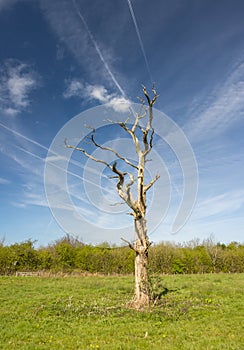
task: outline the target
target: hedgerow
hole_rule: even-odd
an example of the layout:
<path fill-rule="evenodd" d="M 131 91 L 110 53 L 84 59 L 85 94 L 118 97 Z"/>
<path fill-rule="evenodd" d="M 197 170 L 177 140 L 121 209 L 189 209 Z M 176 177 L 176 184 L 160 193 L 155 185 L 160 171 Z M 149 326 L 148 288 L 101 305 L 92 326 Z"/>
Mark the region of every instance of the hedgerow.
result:
<path fill-rule="evenodd" d="M 45 247 L 35 247 L 36 242 L 29 240 L 24 242 L 12 244 L 8 246 L 1 242 L 0 245 L 0 275 L 9 275 L 14 274 L 19 271 L 39 271 L 55 273 L 59 272 L 70 273 L 74 272 L 79 273 L 124 274 L 132 274 L 134 270 L 134 253 L 128 246 L 115 246 L 110 245 L 106 242 L 98 246 L 86 245 L 69 235 L 64 237 Z M 239 273 L 244 272 L 244 245 L 236 242 L 226 244 L 214 243 L 211 238 L 202 242 L 196 240 L 180 244 L 169 242 L 163 242 L 152 246 L 149 253 L 150 263 L 150 272 L 160 274 L 187 274 L 210 273 Z"/>

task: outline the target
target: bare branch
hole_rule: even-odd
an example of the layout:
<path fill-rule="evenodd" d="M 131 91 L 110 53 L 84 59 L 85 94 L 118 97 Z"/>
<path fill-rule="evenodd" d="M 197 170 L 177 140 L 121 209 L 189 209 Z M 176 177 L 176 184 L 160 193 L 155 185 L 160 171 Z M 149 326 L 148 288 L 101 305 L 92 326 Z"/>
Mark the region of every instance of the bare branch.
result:
<path fill-rule="evenodd" d="M 152 127 L 153 113 L 153 106 L 157 99 L 159 95 L 157 95 L 155 88 L 153 84 L 152 90 L 153 94 L 153 98 L 151 99 L 144 85 L 143 88 L 143 92 L 147 100 L 149 107 L 149 113 L 148 122 L 146 128 L 143 132 L 144 153 L 144 157 L 145 156 L 149 153 L 152 148 L 152 145 L 154 130 Z M 148 134 L 150 130 L 152 131 L 149 143 L 148 142 Z"/>
<path fill-rule="evenodd" d="M 111 168 L 114 173 L 118 175 L 118 180 L 119 178 L 117 185 L 117 189 L 120 190 L 122 189 L 124 182 L 124 176 L 125 174 L 121 172 L 117 169 L 117 162 L 113 162 L 115 163 L 111 166 L 113 167 Z"/>
<path fill-rule="evenodd" d="M 129 118 L 126 118 L 128 119 L 124 122 L 115 121 L 111 120 L 108 119 L 109 122 L 114 124 L 117 125 L 118 125 L 126 131 L 131 137 L 135 145 L 137 146 L 138 145 L 139 147 L 139 142 L 137 138 L 134 133 L 126 124 Z M 137 151 L 137 147 L 136 146 L 136 151 Z M 140 147 L 138 150 L 139 151 L 140 151 Z"/>
<path fill-rule="evenodd" d="M 115 150 L 113 148 L 107 147 L 102 146 L 96 142 L 94 137 L 95 131 L 95 130 L 93 127 L 92 130 L 91 140 L 96 147 L 101 149 L 102 150 L 109 151 L 116 155 L 118 158 L 122 160 L 127 164 L 136 169 L 138 169 L 138 167 L 131 162 L 126 158 L 122 156 Z"/>
<path fill-rule="evenodd" d="M 151 99 L 147 91 L 145 86 L 141 86 L 143 87 L 143 92 L 147 100 L 148 104 L 148 105 L 152 107 L 153 105 L 156 101 L 159 96 L 156 91 L 154 84 L 153 83 L 152 90 L 153 94 L 153 98 Z"/>
<path fill-rule="evenodd" d="M 146 157 L 151 150 L 152 150 L 153 146 L 153 140 L 154 132 L 154 128 L 151 128 L 151 132 L 149 144 L 148 141 L 148 135 L 145 131 L 144 134 L 143 140 L 144 144 L 144 156 Z"/>
<path fill-rule="evenodd" d="M 132 250 L 136 251 L 135 248 L 132 244 L 132 243 L 125 239 L 121 237 L 121 240 L 128 244 L 128 245 Z"/>
<path fill-rule="evenodd" d="M 134 227 L 135 239 L 132 243 L 123 238 L 120 239 L 127 243 L 130 248 L 136 252 L 135 257 L 135 293 L 133 301 L 133 305 L 137 308 L 148 306 L 150 301 L 147 266 L 148 260 L 148 250 L 151 244 L 147 234 L 147 226 L 146 215 L 147 205 L 146 201 L 147 197 L 147 192 L 161 176 L 157 175 L 147 184 L 145 184 L 145 164 L 148 153 L 152 150 L 154 137 L 153 118 L 153 106 L 158 97 L 154 84 L 150 95 L 145 86 L 142 86 L 143 93 L 140 99 L 141 106 L 136 114 L 131 107 L 130 116 L 124 122 L 116 121 L 112 121 L 113 124 L 118 125 L 129 135 L 133 142 L 137 157 L 136 161 L 131 161 L 122 155 L 118 151 L 111 147 L 103 146 L 96 142 L 95 137 L 95 129 L 90 127 L 92 132 L 89 135 L 90 144 L 101 150 L 111 152 L 120 160 L 129 166 L 136 169 L 136 175 L 134 169 L 131 173 L 122 171 L 115 161 L 113 164 L 101 159 L 97 159 L 83 148 L 72 146 L 65 141 L 66 148 L 71 148 L 82 152 L 85 156 L 94 161 L 105 165 L 113 172 L 109 178 L 116 179 L 116 185 L 117 191 L 120 197 L 128 206 L 134 219 Z M 137 183 L 137 193 L 134 200 L 132 193 L 132 186 Z M 141 123 L 143 118 L 146 123 Z"/>
<path fill-rule="evenodd" d="M 125 191 L 127 195 L 127 198 L 130 203 L 133 203 L 133 208 L 135 208 L 135 201 L 131 193 L 131 188 L 135 182 L 136 180 L 133 175 L 134 174 L 127 173 L 127 174 L 130 178 L 130 182 L 125 185 Z"/>
<path fill-rule="evenodd" d="M 132 197 L 128 188 L 129 188 L 130 188 L 130 184 L 131 182 L 128 184 L 127 185 L 126 190 L 123 189 L 124 181 L 124 176 L 128 174 L 129 173 L 124 173 L 120 172 L 117 168 L 117 163 L 115 162 L 112 167 L 112 171 L 118 175 L 117 190 L 119 195 L 133 211 L 134 213 L 136 209 L 136 207 L 135 202 Z M 129 187 L 128 186 L 129 184 Z"/>
<path fill-rule="evenodd" d="M 114 124 L 118 125 L 128 133 L 131 137 L 133 141 L 135 146 L 136 152 L 138 155 L 139 157 L 142 153 L 142 150 L 141 150 L 139 141 L 136 135 L 135 134 L 136 127 L 139 127 L 144 133 L 144 131 L 140 125 L 138 125 L 140 119 L 145 118 L 147 113 L 145 112 L 142 116 L 139 112 L 137 115 L 135 119 L 135 121 L 131 129 L 126 125 L 126 124 L 129 119 L 129 118 L 124 122 L 115 121 L 109 120 L 108 121 Z"/>
<path fill-rule="evenodd" d="M 64 140 L 64 141 L 66 148 L 70 148 L 81 152 L 87 157 L 92 160 L 96 162 L 104 164 L 112 170 L 112 166 L 110 164 L 103 160 L 98 159 L 89 154 L 85 149 L 78 147 L 70 145 L 67 143 L 67 139 Z"/>
<path fill-rule="evenodd" d="M 137 97 L 141 103 L 142 107 L 143 106 L 145 105 L 145 101 L 143 97 L 139 96 Z"/>
<path fill-rule="evenodd" d="M 154 132 L 154 128 L 152 128 L 152 131 L 150 139 L 150 151 L 152 149 L 153 145 L 153 140 Z"/>
<path fill-rule="evenodd" d="M 157 98 L 161 95 L 157 94 L 154 84 L 153 83 L 152 89 L 152 93 L 153 91 L 154 96 L 151 102 L 153 106 L 153 104 L 156 102 Z"/>
<path fill-rule="evenodd" d="M 135 131 L 133 131 L 127 127 L 125 123 L 118 122 L 117 124 L 123 128 L 131 137 L 135 145 L 136 151 L 138 155 L 140 155 L 142 151 L 141 150 L 140 146 L 139 141 L 134 132 Z"/>
<path fill-rule="evenodd" d="M 139 120 L 145 118 L 147 114 L 147 111 L 145 106 L 143 105 L 145 104 L 143 104 L 139 112 L 137 113 L 134 124 L 131 130 L 134 133 L 136 129 L 137 126 L 139 126 L 138 123 L 139 125 Z M 142 109 L 144 109 L 144 113 L 142 115 Z"/>
<path fill-rule="evenodd" d="M 135 179 L 134 175 L 130 173 L 126 173 L 129 177 L 130 178 L 130 182 L 125 186 L 128 188 L 129 188 L 134 184 L 135 180 Z"/>
<path fill-rule="evenodd" d="M 151 101 L 146 89 L 147 88 L 143 85 L 142 84 L 143 92 L 147 100 L 149 107 L 151 102 Z"/>
<path fill-rule="evenodd" d="M 145 194 L 153 185 L 160 177 L 159 175 L 156 175 L 154 179 L 147 184 L 149 185 L 144 186 L 143 190 Z"/>
<path fill-rule="evenodd" d="M 126 203 L 122 202 L 119 202 L 115 203 L 109 205 L 111 206 L 123 205 Z"/>
<path fill-rule="evenodd" d="M 135 202 L 130 192 L 130 188 L 133 184 L 135 180 L 134 179 L 132 174 L 128 173 L 123 173 L 117 169 L 117 165 L 116 161 L 112 166 L 110 164 L 103 160 L 98 159 L 89 154 L 85 149 L 78 147 L 73 146 L 68 144 L 66 138 L 64 142 L 67 148 L 69 148 L 82 152 L 85 156 L 94 161 L 100 163 L 104 164 L 114 172 L 117 175 L 112 177 L 118 179 L 117 186 L 117 190 L 119 195 L 123 200 L 133 211 L 133 213 L 136 209 L 135 204 Z M 125 191 L 123 188 L 125 175 L 129 175 L 130 179 L 130 181 L 125 187 Z"/>

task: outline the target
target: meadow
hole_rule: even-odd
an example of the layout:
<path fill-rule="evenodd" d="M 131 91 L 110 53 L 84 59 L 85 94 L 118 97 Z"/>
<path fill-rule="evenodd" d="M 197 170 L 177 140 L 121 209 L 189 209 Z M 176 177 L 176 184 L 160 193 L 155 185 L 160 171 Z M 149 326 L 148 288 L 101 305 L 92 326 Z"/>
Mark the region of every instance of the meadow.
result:
<path fill-rule="evenodd" d="M 161 303 L 147 311 L 136 311 L 128 308 L 127 304 L 133 293 L 133 276 L 106 276 L 56 277 L 0 277 L 0 318 L 1 322 L 0 333 L 0 349 L 71 349 L 128 349 L 132 350 L 155 349 L 244 349 L 244 331 L 243 327 L 244 309 L 244 301 L 243 296 L 244 282 L 243 274 L 207 274 L 205 275 L 170 275 L 160 276 L 163 284 L 169 291 L 162 297 Z"/>

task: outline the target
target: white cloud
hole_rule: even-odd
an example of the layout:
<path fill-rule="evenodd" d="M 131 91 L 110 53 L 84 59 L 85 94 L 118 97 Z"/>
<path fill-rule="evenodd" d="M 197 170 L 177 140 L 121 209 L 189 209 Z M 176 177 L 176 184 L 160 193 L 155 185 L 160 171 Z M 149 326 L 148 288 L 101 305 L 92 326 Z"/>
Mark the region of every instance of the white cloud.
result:
<path fill-rule="evenodd" d="M 85 91 L 88 97 L 92 99 L 96 100 L 101 103 L 107 103 L 108 106 L 112 108 L 117 112 L 123 112 L 127 111 L 130 106 L 130 101 L 124 97 L 123 96 L 119 96 L 115 94 L 109 94 L 109 93 L 105 87 L 100 85 L 87 85 Z"/>
<path fill-rule="evenodd" d="M 90 97 L 91 98 L 98 100 L 99 102 L 106 103 L 108 100 L 109 96 L 106 88 L 103 86 L 93 85 L 95 86 L 89 85 L 87 87 L 87 93 Z"/>
<path fill-rule="evenodd" d="M 30 98 L 30 94 L 36 89 L 39 84 L 37 74 L 30 66 L 24 63 L 12 59 L 6 61 L 0 68 L 1 73 L 0 84 L 0 96 L 1 108 L 4 114 L 11 116 L 15 116 L 29 106 L 31 101 Z"/>
<path fill-rule="evenodd" d="M 83 91 L 84 91 L 84 87 L 82 83 L 79 81 L 75 79 L 71 80 L 73 81 L 67 82 L 67 87 L 63 95 L 65 98 L 78 97 L 82 97 Z"/>
<path fill-rule="evenodd" d="M 109 107 L 113 108 L 117 112 L 124 112 L 128 110 L 130 106 L 130 101 L 124 97 L 113 93 L 109 93 L 107 89 L 102 85 L 96 85 L 84 84 L 77 79 L 73 79 L 66 82 L 67 86 L 65 91 L 63 95 L 65 98 L 78 97 L 82 99 L 86 98 L 90 100 L 95 100 L 100 103 L 106 103 Z"/>
<path fill-rule="evenodd" d="M 18 71 L 12 72 L 12 76 L 10 76 L 8 82 L 7 81 L 7 86 L 12 102 L 18 107 L 26 107 L 29 103 L 27 96 L 28 93 L 35 84 L 35 80 L 28 74 L 21 76 L 21 73 L 22 67 L 19 67 Z"/>
<path fill-rule="evenodd" d="M 108 105 L 112 108 L 117 112 L 124 112 L 128 111 L 128 110 L 130 106 L 130 101 L 123 97 L 113 97 L 108 101 Z"/>
<path fill-rule="evenodd" d="M 16 116 L 19 112 L 18 110 L 14 108 L 8 107 L 9 108 L 5 108 L 4 111 L 5 114 L 11 116 Z"/>

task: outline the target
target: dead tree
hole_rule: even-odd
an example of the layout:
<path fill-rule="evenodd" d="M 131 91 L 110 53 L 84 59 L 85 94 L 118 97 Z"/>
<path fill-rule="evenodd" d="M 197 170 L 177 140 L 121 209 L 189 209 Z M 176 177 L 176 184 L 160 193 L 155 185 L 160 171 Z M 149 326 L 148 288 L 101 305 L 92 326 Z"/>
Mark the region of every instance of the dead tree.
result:
<path fill-rule="evenodd" d="M 156 101 L 158 96 L 154 87 L 152 89 L 153 97 L 150 97 L 144 85 L 143 90 L 144 98 L 140 99 L 142 105 L 141 112 L 135 115 L 135 120 L 132 126 L 128 121 L 122 122 L 113 122 L 122 128 L 132 139 L 135 149 L 138 161 L 134 164 L 128 159 L 124 157 L 117 151 L 112 148 L 103 146 L 97 143 L 95 139 L 95 131 L 93 128 L 90 136 L 91 140 L 94 146 L 104 151 L 108 151 L 114 153 L 117 158 L 126 163 L 129 169 L 133 168 L 136 173 L 136 177 L 131 171 L 123 172 L 119 169 L 116 161 L 111 165 L 105 161 L 94 157 L 83 148 L 71 146 L 65 141 L 66 148 L 72 148 L 83 153 L 87 157 L 93 161 L 105 164 L 114 174 L 112 177 L 117 179 L 117 192 L 124 202 L 128 205 L 131 210 L 131 214 L 134 219 L 134 228 L 135 238 L 133 244 L 123 239 L 135 253 L 135 291 L 133 300 L 131 306 L 138 309 L 149 306 L 150 302 L 150 295 L 148 273 L 148 251 L 151 244 L 147 232 L 147 228 L 146 213 L 147 203 L 146 199 L 148 191 L 159 178 L 159 174 L 147 184 L 145 182 L 145 164 L 148 156 L 153 147 L 153 142 L 154 130 L 152 125 L 153 119 L 153 106 Z M 134 198 L 131 190 L 133 185 L 137 185 L 137 198 Z M 139 122 L 142 118 L 146 121 L 144 128 Z"/>

